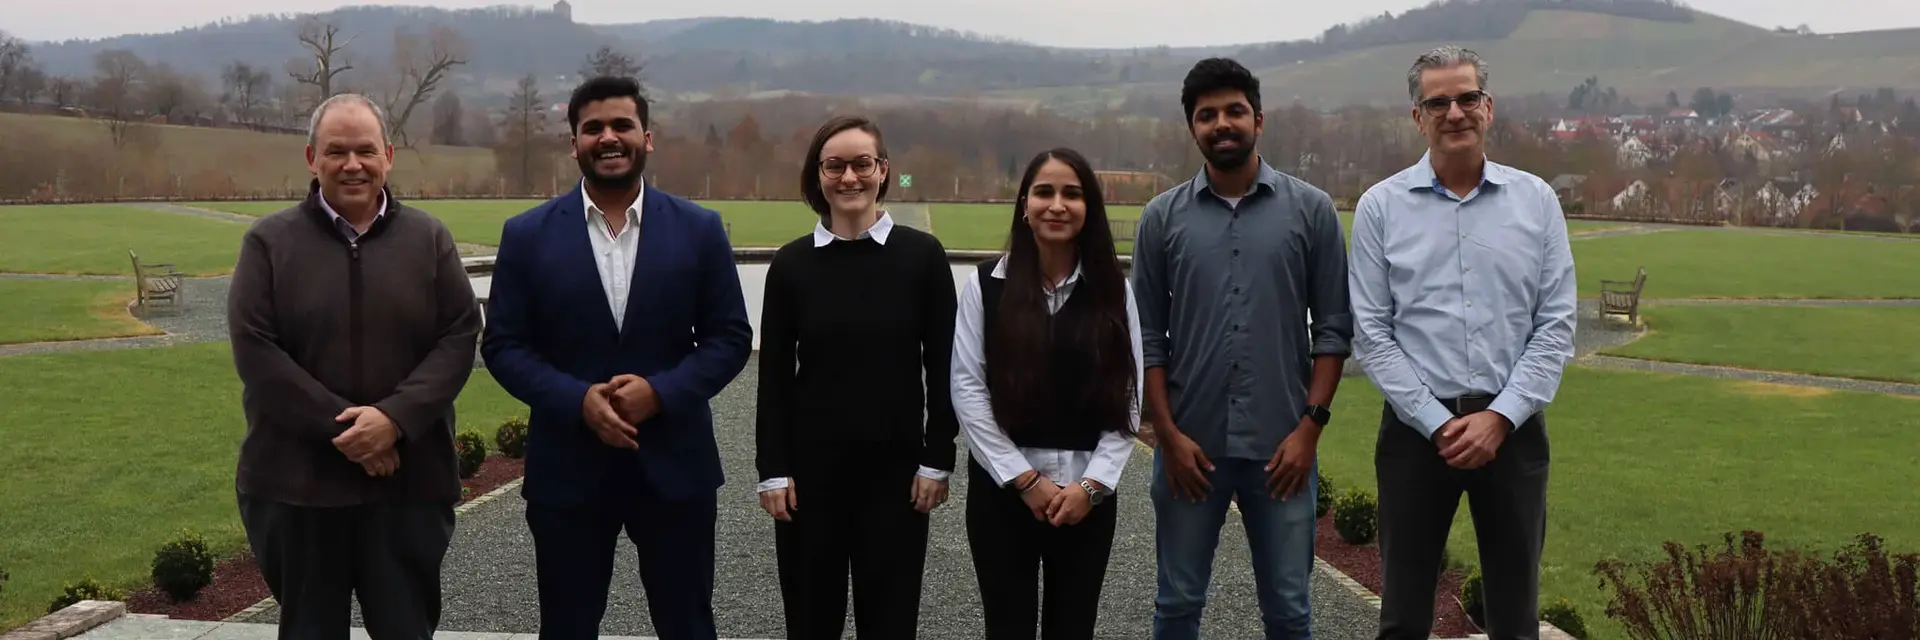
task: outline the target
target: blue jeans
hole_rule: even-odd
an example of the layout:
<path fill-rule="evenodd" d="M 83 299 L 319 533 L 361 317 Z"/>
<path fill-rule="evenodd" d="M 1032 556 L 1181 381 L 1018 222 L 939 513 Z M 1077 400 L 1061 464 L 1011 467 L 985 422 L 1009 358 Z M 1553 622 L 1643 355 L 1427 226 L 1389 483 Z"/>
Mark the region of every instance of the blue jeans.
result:
<path fill-rule="evenodd" d="M 1317 473 L 1309 472 L 1307 487 L 1285 502 L 1269 496 L 1264 460 L 1212 458 L 1216 470 L 1207 474 L 1211 489 L 1202 501 L 1177 497 L 1167 479 L 1160 448 L 1155 450 L 1151 496 L 1155 509 L 1158 586 L 1154 617 L 1154 640 L 1184 640 L 1197 639 L 1219 537 L 1230 501 L 1237 501 L 1249 543 L 1261 620 L 1268 640 L 1303 640 L 1311 638 L 1310 581 L 1314 560 Z"/>

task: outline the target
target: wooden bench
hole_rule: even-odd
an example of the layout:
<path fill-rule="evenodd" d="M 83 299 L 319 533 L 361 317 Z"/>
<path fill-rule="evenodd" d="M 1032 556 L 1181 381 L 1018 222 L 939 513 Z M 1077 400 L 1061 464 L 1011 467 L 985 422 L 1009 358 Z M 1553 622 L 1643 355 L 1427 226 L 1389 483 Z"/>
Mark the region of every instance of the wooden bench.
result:
<path fill-rule="evenodd" d="M 1116 242 L 1131 242 L 1135 240 L 1136 236 L 1138 221 L 1131 219 L 1110 219 L 1109 221 L 1112 232 L 1113 238 Z"/>
<path fill-rule="evenodd" d="M 1608 280 L 1601 280 L 1601 313 L 1603 317 L 1609 314 L 1625 314 L 1631 324 L 1638 325 L 1638 308 L 1646 277 L 1646 270 L 1641 266 L 1632 282 Z"/>
<path fill-rule="evenodd" d="M 181 288 L 183 274 L 178 272 L 173 263 L 142 263 L 134 251 L 129 249 L 129 254 L 134 270 L 136 289 L 136 305 L 144 310 L 151 308 L 157 302 L 162 303 L 177 309 L 181 302 Z"/>

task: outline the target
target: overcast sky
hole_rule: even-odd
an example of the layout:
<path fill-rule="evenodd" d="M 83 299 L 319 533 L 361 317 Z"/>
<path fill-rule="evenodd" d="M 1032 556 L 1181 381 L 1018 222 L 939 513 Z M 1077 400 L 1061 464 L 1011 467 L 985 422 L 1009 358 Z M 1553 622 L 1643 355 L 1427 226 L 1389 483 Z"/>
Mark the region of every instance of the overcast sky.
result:
<path fill-rule="evenodd" d="M 1226 44 L 1308 38 L 1332 25 L 1387 11 L 1397 12 L 1426 4 L 1430 0 L 1342 0 L 1334 3 L 1299 0 L 1044 0 L 899 0 L 876 2 L 829 2 L 785 0 L 727 0 L 720 2 L 678 2 L 619 0 L 573 0 L 575 20 L 590 23 L 638 22 L 654 19 L 720 15 L 815 20 L 855 17 L 894 19 L 1015 38 L 1053 46 L 1130 46 Z M 125 0 L 0 0 L 0 29 L 32 41 L 103 37 L 138 32 L 164 32 L 230 17 L 238 18 L 261 13 L 326 11 L 344 4 L 339 0 L 169 0 L 136 4 Z M 1808 25 L 1820 33 L 1920 26 L 1920 0 L 1689 0 L 1692 7 L 1765 27 Z M 530 3 L 519 0 L 383 0 L 383 4 L 420 4 L 455 8 Z"/>

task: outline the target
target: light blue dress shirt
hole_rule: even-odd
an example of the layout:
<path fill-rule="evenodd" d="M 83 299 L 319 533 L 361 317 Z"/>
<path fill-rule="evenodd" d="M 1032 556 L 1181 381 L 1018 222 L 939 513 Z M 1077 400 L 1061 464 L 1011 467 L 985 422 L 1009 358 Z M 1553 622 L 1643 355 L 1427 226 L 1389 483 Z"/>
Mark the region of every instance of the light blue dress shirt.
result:
<path fill-rule="evenodd" d="M 1454 414 L 1438 400 L 1472 396 L 1493 396 L 1490 409 L 1506 417 L 1517 428 L 1553 400 L 1567 362 L 1572 358 L 1577 304 L 1576 276 L 1564 218 L 1555 190 L 1535 175 L 1487 160 L 1481 184 L 1462 199 L 1441 186 L 1428 157 L 1371 187 L 1356 204 L 1348 278 L 1355 325 L 1353 347 L 1358 361 L 1401 419 L 1430 439 Z"/>

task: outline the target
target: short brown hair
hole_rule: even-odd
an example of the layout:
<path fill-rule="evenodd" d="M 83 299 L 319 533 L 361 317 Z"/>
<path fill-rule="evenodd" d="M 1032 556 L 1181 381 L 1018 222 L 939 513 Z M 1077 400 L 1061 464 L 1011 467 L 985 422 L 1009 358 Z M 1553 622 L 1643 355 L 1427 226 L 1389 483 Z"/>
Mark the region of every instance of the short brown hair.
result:
<path fill-rule="evenodd" d="M 868 133 L 874 137 L 876 152 L 881 160 L 888 160 L 888 153 L 881 131 L 870 119 L 859 116 L 838 116 L 827 121 L 818 129 L 811 142 L 801 169 L 801 190 L 803 199 L 815 213 L 824 219 L 830 215 L 830 206 L 825 196 L 821 193 L 820 164 L 823 147 L 830 138 L 846 130 L 857 129 Z M 890 180 L 881 181 L 876 200 L 884 201 L 887 194 Z"/>

